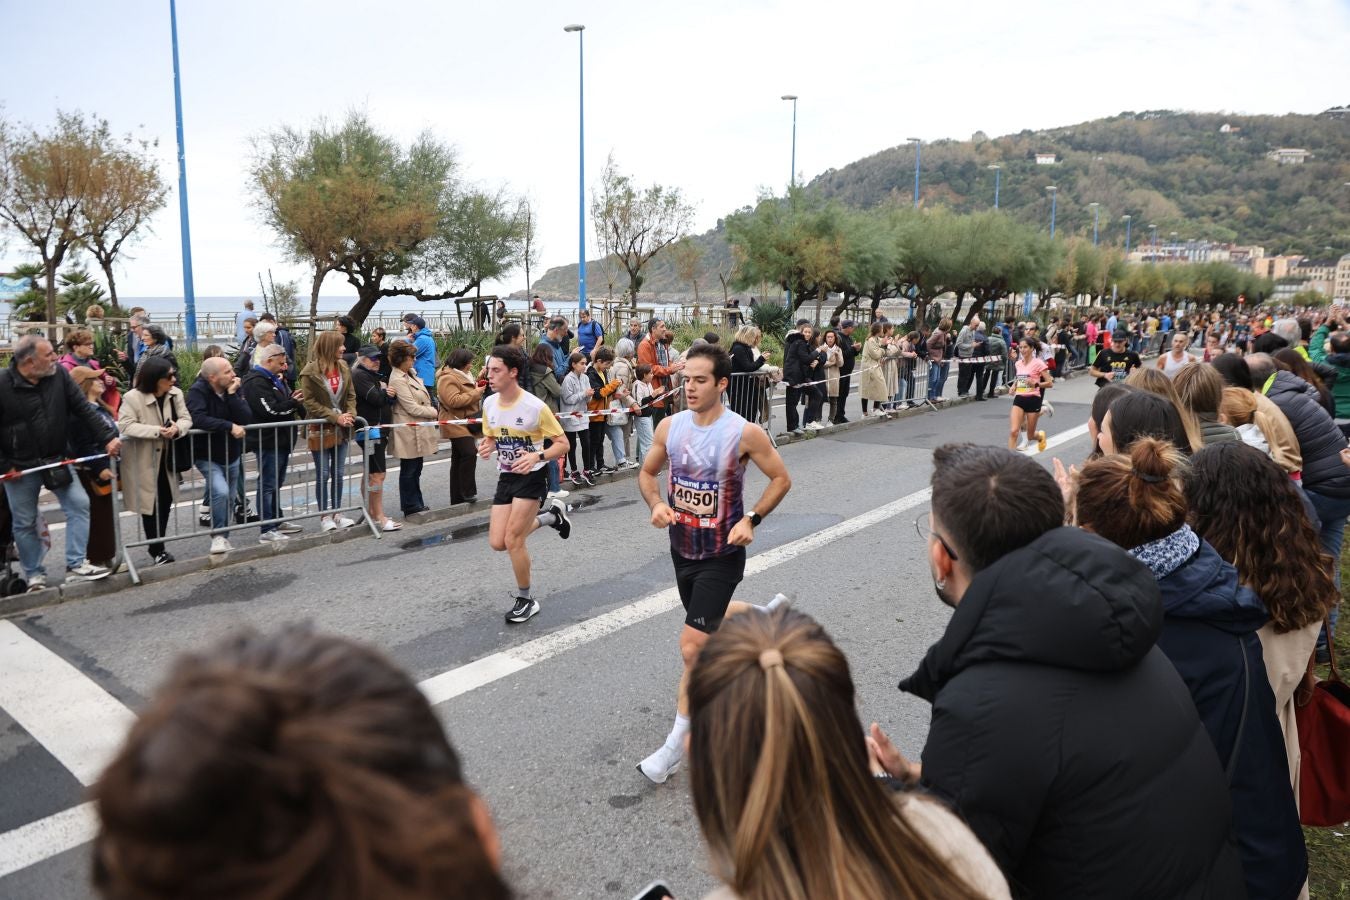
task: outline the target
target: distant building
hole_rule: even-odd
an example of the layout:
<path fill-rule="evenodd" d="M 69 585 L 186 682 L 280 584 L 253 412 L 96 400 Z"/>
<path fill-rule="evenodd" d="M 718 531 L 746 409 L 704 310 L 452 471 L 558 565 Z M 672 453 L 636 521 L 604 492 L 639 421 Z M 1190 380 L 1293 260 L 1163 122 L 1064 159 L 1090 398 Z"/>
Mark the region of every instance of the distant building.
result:
<path fill-rule="evenodd" d="M 1342 300 L 1350 300 L 1350 254 L 1346 254 L 1339 259 L 1336 265 L 1335 271 L 1333 297 Z"/>
<path fill-rule="evenodd" d="M 1219 132 L 1223 134 L 1229 134 L 1238 133 L 1242 130 L 1239 126 L 1235 126 L 1228 123 L 1225 123 L 1220 127 Z"/>
<path fill-rule="evenodd" d="M 1306 159 L 1312 155 L 1310 152 L 1304 149 L 1288 148 L 1277 148 L 1266 155 L 1271 159 L 1282 165 L 1302 164 Z"/>
<path fill-rule="evenodd" d="M 1054 165 L 1057 161 L 1057 155 L 1052 152 L 1039 152 L 1035 154 L 1036 165 Z"/>

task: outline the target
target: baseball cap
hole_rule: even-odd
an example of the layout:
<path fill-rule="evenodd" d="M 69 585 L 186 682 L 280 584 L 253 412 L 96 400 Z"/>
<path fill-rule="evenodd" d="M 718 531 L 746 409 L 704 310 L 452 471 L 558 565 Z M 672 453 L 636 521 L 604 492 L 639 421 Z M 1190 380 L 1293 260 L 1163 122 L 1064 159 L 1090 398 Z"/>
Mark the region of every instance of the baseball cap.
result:
<path fill-rule="evenodd" d="M 845 328 L 856 327 L 856 322 L 851 319 L 846 319 L 840 322 L 840 329 Z"/>
<path fill-rule="evenodd" d="M 425 319 L 413 313 L 409 313 L 403 317 L 403 322 L 414 325 L 420 329 L 426 327 Z"/>
<path fill-rule="evenodd" d="M 365 358 L 376 359 L 381 358 L 382 352 L 377 346 L 367 344 L 360 347 L 357 352 L 357 355 Z"/>
<path fill-rule="evenodd" d="M 1112 342 L 1127 342 L 1128 338 L 1128 332 L 1121 330 L 1117 330 L 1112 335 Z"/>

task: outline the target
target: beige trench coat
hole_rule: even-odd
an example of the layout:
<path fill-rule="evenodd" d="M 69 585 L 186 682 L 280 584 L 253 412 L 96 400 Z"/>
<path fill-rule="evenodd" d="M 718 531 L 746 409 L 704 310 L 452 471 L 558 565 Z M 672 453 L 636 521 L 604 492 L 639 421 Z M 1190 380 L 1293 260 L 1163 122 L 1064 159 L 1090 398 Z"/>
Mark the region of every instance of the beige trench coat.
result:
<path fill-rule="evenodd" d="M 881 363 L 887 354 L 887 350 L 880 337 L 869 336 L 864 343 L 861 356 L 862 362 L 860 384 L 860 396 L 862 400 L 877 402 L 888 402 L 894 391 L 888 391 L 886 372 Z"/>
<path fill-rule="evenodd" d="M 124 395 L 119 411 L 118 426 L 124 440 L 120 470 L 125 508 L 142 515 L 153 515 L 155 511 L 159 467 L 170 443 L 159 436 L 165 417 L 171 417 L 182 435 L 192 428 L 192 421 L 183 392 L 174 386 L 166 396 L 163 415 L 155 396 L 132 389 Z M 168 479 L 174 500 L 178 497 L 177 479 L 172 473 Z"/>
<path fill-rule="evenodd" d="M 438 417 L 427 389 L 414 372 L 406 372 L 396 369 L 391 372 L 388 384 L 395 389 L 395 403 L 392 409 L 392 420 L 394 424 L 422 421 L 436 421 Z M 439 438 L 438 429 L 434 427 L 399 427 L 390 429 L 389 452 L 398 459 L 408 459 L 432 456 L 437 452 Z"/>

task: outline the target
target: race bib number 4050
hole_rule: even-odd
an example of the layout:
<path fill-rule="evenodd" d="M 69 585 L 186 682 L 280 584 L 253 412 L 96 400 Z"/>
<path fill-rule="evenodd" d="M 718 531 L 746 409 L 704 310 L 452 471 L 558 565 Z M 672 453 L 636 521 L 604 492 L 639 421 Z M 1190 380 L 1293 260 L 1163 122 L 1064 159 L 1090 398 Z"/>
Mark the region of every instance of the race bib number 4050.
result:
<path fill-rule="evenodd" d="M 719 484 L 715 481 L 699 481 L 672 475 L 670 485 L 669 502 L 679 524 L 701 528 L 713 528 L 717 526 L 719 503 Z"/>

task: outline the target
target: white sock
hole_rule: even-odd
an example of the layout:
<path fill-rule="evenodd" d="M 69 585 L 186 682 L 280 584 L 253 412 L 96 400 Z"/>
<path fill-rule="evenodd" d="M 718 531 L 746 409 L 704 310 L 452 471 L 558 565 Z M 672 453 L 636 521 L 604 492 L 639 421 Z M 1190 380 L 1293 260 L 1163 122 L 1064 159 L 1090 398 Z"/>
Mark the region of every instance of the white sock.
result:
<path fill-rule="evenodd" d="M 690 726 L 690 721 L 688 717 L 677 713 L 673 727 L 665 742 L 665 746 L 677 750 L 683 755 L 684 750 L 684 741 Z"/>

